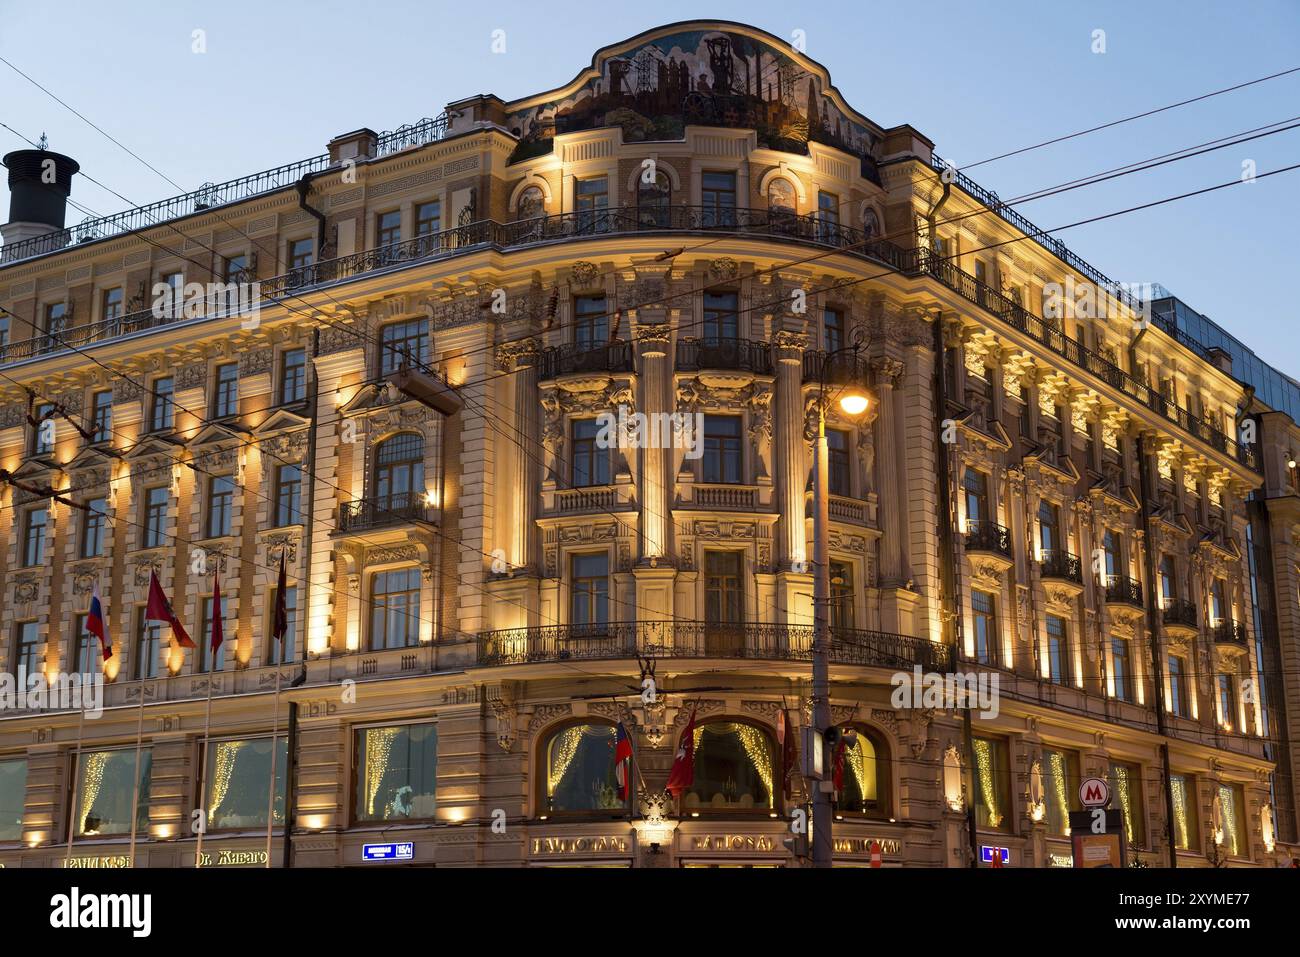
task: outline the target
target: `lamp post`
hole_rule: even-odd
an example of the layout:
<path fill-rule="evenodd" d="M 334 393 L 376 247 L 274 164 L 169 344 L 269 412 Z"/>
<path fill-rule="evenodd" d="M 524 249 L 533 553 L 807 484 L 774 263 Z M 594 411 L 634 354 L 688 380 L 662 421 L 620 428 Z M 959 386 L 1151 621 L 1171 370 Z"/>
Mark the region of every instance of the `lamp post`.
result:
<path fill-rule="evenodd" d="M 854 418 L 866 411 L 870 400 L 864 386 L 857 380 L 859 341 L 862 327 L 858 327 L 852 344 L 826 353 L 821 359 L 814 454 L 813 550 L 814 588 L 813 598 L 814 614 L 812 661 L 812 678 L 813 732 L 824 739 L 831 724 L 829 697 L 830 599 L 829 542 L 829 455 L 825 428 L 828 372 L 836 355 L 852 353 L 853 359 L 839 398 L 841 411 Z M 812 858 L 814 867 L 831 867 L 833 862 L 831 791 L 833 787 L 831 780 L 812 781 Z M 824 762 L 833 766 L 834 754 L 823 750 Z"/>

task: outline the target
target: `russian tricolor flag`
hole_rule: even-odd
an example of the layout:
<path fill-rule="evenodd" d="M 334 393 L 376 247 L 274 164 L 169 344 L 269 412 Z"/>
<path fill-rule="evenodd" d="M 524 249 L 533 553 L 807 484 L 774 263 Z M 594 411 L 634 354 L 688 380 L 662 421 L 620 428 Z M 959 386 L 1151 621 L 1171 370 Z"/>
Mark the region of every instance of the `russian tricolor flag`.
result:
<path fill-rule="evenodd" d="M 113 651 L 99 592 L 98 582 L 96 581 L 93 587 L 92 597 L 86 623 L 86 628 L 88 632 L 98 637 L 101 642 L 103 659 L 107 660 L 112 657 Z"/>

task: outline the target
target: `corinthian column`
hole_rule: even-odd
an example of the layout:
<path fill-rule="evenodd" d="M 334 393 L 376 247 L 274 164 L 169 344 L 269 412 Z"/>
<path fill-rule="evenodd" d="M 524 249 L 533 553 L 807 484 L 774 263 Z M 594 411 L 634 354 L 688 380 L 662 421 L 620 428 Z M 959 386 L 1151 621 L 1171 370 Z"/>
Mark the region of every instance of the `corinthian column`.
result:
<path fill-rule="evenodd" d="M 670 510 L 668 469 L 672 458 L 671 448 L 665 447 L 675 439 L 671 430 L 655 428 L 654 423 L 666 421 L 666 416 L 672 412 L 671 365 L 668 353 L 669 331 L 666 325 L 643 325 L 638 326 L 637 341 L 640 360 L 641 384 L 640 406 L 646 417 L 646 440 L 642 449 L 641 488 L 641 558 L 645 560 L 659 560 L 667 555 Z M 691 441 L 702 442 L 702 437 L 691 433 Z"/>
<path fill-rule="evenodd" d="M 511 536 L 510 562 L 513 567 L 535 570 L 538 564 L 534 540 L 540 490 L 540 473 L 536 456 L 516 447 L 514 458 L 516 467 L 510 470 L 512 513 L 514 520 Z M 524 340 L 511 349 L 514 377 L 514 415 L 522 436 L 531 437 L 540 435 L 540 399 L 538 391 L 538 343 L 534 340 Z"/>
<path fill-rule="evenodd" d="M 880 582 L 885 587 L 898 587 L 904 585 L 907 579 L 906 546 L 904 520 L 906 510 L 900 478 L 900 464 L 905 458 L 905 451 L 900 442 L 897 426 L 897 411 L 895 407 L 895 386 L 904 366 L 899 359 L 886 356 L 873 361 L 880 415 L 876 419 L 879 484 L 878 491 L 882 533 L 880 548 Z"/>

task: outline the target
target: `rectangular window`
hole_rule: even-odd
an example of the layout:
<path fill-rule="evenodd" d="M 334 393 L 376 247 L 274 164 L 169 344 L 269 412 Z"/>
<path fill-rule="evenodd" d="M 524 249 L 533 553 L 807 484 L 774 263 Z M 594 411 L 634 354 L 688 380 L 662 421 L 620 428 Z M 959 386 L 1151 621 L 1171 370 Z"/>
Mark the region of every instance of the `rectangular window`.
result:
<path fill-rule="evenodd" d="M 1211 624 L 1215 626 L 1223 623 L 1227 616 L 1227 605 L 1225 599 L 1223 579 L 1213 579 L 1211 586 L 1210 594 L 1211 604 Z"/>
<path fill-rule="evenodd" d="M 355 818 L 358 822 L 414 820 L 432 820 L 436 814 L 437 725 L 432 723 L 391 726 L 357 730 L 355 781 Z"/>
<path fill-rule="evenodd" d="M 170 430 L 174 423 L 174 380 L 171 376 L 154 379 L 152 391 L 153 395 L 150 417 L 150 431 L 155 432 Z"/>
<path fill-rule="evenodd" d="M 577 227 L 580 232 L 594 232 L 603 231 L 606 225 L 604 212 L 608 206 L 608 193 L 606 176 L 578 179 L 575 189 L 575 209 L 577 213 Z"/>
<path fill-rule="evenodd" d="M 435 234 L 441 231 L 441 212 L 440 201 L 436 200 L 416 205 L 415 210 L 415 236 L 421 236 Z"/>
<path fill-rule="evenodd" d="M 216 370 L 216 380 L 213 407 L 213 417 L 222 418 L 237 415 L 239 410 L 239 367 L 237 363 L 227 363 L 218 366 Z"/>
<path fill-rule="evenodd" d="M 47 335 L 52 337 L 61 336 L 66 326 L 67 311 L 65 303 L 48 304 L 45 309 L 45 321 L 44 330 Z"/>
<path fill-rule="evenodd" d="M 73 803 L 75 810 L 74 837 L 88 837 L 131 834 L 133 825 L 133 803 L 135 831 L 140 838 L 148 838 L 151 777 L 151 748 L 145 747 L 138 751 L 134 748 L 81 752 L 75 755 L 76 770 Z"/>
<path fill-rule="evenodd" d="M 32 429 L 32 455 L 47 455 L 53 452 L 56 432 L 55 409 L 53 403 L 40 403 L 35 406 L 34 414 L 35 422 Z"/>
<path fill-rule="evenodd" d="M 23 550 L 23 563 L 25 567 L 36 567 L 45 563 L 47 531 L 49 512 L 46 506 L 28 509 L 24 517 Z"/>
<path fill-rule="evenodd" d="M 280 736 L 273 740 L 270 736 L 239 740 L 213 741 L 207 751 L 205 780 L 206 786 L 205 804 L 208 810 L 208 825 L 210 830 L 259 829 L 264 832 L 267 825 L 268 805 L 272 790 L 272 763 L 274 767 L 273 825 L 284 824 L 285 783 L 287 758 L 286 737 Z"/>
<path fill-rule="evenodd" d="M 608 556 L 605 552 L 596 554 L 574 555 L 571 560 L 572 584 L 570 619 L 573 625 L 602 625 L 608 623 Z"/>
<path fill-rule="evenodd" d="M 419 569 L 413 567 L 375 573 L 372 579 L 370 646 L 372 650 L 415 647 L 419 642 L 421 576 Z"/>
<path fill-rule="evenodd" d="M 1113 636 L 1111 640 L 1112 660 L 1112 671 L 1114 682 L 1114 695 L 1118 700 L 1131 703 L 1135 701 L 1133 682 L 1128 642 L 1124 639 Z"/>
<path fill-rule="evenodd" d="M 313 241 L 310 237 L 291 241 L 288 248 L 289 268 L 294 270 L 312 265 L 313 261 Z"/>
<path fill-rule="evenodd" d="M 74 617 L 73 646 L 73 658 L 78 674 L 93 675 L 102 671 L 102 647 L 97 636 L 87 630 L 88 614 L 79 614 Z"/>
<path fill-rule="evenodd" d="M 278 589 L 272 587 L 268 594 L 269 604 L 266 631 L 268 646 L 266 659 L 269 664 L 284 664 L 294 662 L 296 658 L 298 619 L 297 586 L 286 586 L 285 602 L 286 616 L 286 629 L 283 641 L 278 641 L 274 636 L 274 620 Z"/>
<path fill-rule="evenodd" d="M 580 349 L 590 349 L 606 345 L 609 339 L 609 328 L 605 296 L 579 296 L 574 299 L 574 343 Z"/>
<path fill-rule="evenodd" d="M 1180 850 L 1191 850 L 1199 846 L 1199 823 L 1197 811 L 1197 791 L 1194 777 L 1182 774 L 1170 774 L 1170 782 L 1174 811 L 1174 836 L 1175 846 Z"/>
<path fill-rule="evenodd" d="M 1247 857 L 1249 853 L 1248 835 L 1245 819 L 1245 805 L 1243 789 L 1240 785 L 1219 784 L 1218 797 L 1222 837 L 1219 843 L 1228 857 Z M 1216 833 L 1216 841 L 1220 837 Z"/>
<path fill-rule="evenodd" d="M 1041 500 L 1038 512 L 1039 522 L 1039 541 L 1041 552 L 1045 555 L 1062 548 L 1059 526 L 1059 510 L 1057 506 L 1045 500 Z"/>
<path fill-rule="evenodd" d="M 227 645 L 233 636 L 229 632 L 229 610 L 228 599 L 223 596 L 222 609 L 222 626 L 223 642 L 217 649 L 214 657 L 211 647 L 213 630 L 215 626 L 213 600 L 212 596 L 203 598 L 202 603 L 199 635 L 196 640 L 199 646 L 199 672 L 220 671 L 224 669 L 225 654 Z"/>
<path fill-rule="evenodd" d="M 1057 616 L 1048 614 L 1046 618 L 1046 627 L 1049 671 L 1048 676 L 1050 681 L 1057 684 L 1066 684 L 1070 670 L 1068 632 L 1065 620 Z"/>
<path fill-rule="evenodd" d="M 988 503 L 987 475 L 972 468 L 966 468 L 963 484 L 968 530 L 979 523 L 991 520 Z"/>
<path fill-rule="evenodd" d="M 713 344 L 736 341 L 739 337 L 738 298 L 735 292 L 717 293 L 705 292 L 703 298 L 703 338 L 706 343 Z"/>
<path fill-rule="evenodd" d="M 248 261 L 247 256 L 240 254 L 226 257 L 225 264 L 224 279 L 227 284 L 236 283 L 246 280 L 247 276 Z"/>
<path fill-rule="evenodd" d="M 1009 830 L 1011 821 L 1010 780 L 1010 766 L 1006 741 L 999 739 L 977 737 L 972 740 L 976 781 L 975 807 L 977 827 L 996 830 Z"/>
<path fill-rule="evenodd" d="M 1046 812 L 1045 820 L 1050 835 L 1064 837 L 1070 836 L 1069 812 L 1081 809 L 1078 804 L 1078 791 L 1080 783 L 1079 758 L 1076 752 L 1044 747 L 1042 752 L 1041 769 L 1043 784 L 1043 800 Z"/>
<path fill-rule="evenodd" d="M 1178 589 L 1174 561 L 1170 555 L 1162 555 L 1159 564 L 1159 573 L 1162 602 L 1162 607 L 1166 607 L 1178 597 Z"/>
<path fill-rule="evenodd" d="M 101 300 L 101 319 L 106 323 L 111 322 L 121 317 L 123 309 L 123 287 L 116 287 L 103 290 Z"/>
<path fill-rule="evenodd" d="M 107 507 L 106 498 L 96 498 L 86 502 L 86 510 L 82 512 L 79 558 L 99 557 L 103 554 Z"/>
<path fill-rule="evenodd" d="M 147 490 L 145 494 L 145 509 L 143 535 L 143 548 L 159 547 L 164 543 L 165 527 L 170 499 L 168 487 L 155 487 Z"/>
<path fill-rule="evenodd" d="M 235 255 L 225 259 L 224 281 L 227 287 L 224 291 L 225 297 L 224 310 L 227 315 L 238 314 L 243 307 L 250 304 L 249 299 L 250 293 L 244 293 L 241 299 L 240 284 L 248 281 L 252 278 L 247 271 L 247 257 L 243 255 Z"/>
<path fill-rule="evenodd" d="M 1237 722 L 1237 707 L 1235 690 L 1232 675 L 1220 674 L 1216 676 L 1216 686 L 1221 726 L 1224 730 L 1231 731 L 1235 729 Z"/>
<path fill-rule="evenodd" d="M 214 476 L 209 480 L 207 504 L 206 537 L 211 538 L 230 536 L 231 532 L 235 483 L 233 476 Z"/>
<path fill-rule="evenodd" d="M 1140 848 L 1145 847 L 1145 826 L 1142 779 L 1141 769 L 1138 765 L 1112 762 L 1109 771 L 1109 781 L 1112 792 L 1111 808 L 1119 808 L 1127 841 L 1131 847 Z"/>
<path fill-rule="evenodd" d="M 146 608 L 142 606 L 138 610 L 135 647 L 134 678 L 138 680 L 157 677 L 159 669 L 159 660 L 162 646 L 164 624 L 146 621 Z"/>
<path fill-rule="evenodd" d="M 717 226 L 726 227 L 734 226 L 736 221 L 735 212 L 737 201 L 736 173 L 715 171 L 703 173 L 701 190 L 702 224 L 705 228 Z"/>
<path fill-rule="evenodd" d="M 27 772 L 27 759 L 24 757 L 0 759 L 0 842 L 18 841 L 22 838 Z"/>
<path fill-rule="evenodd" d="M 828 450 L 828 485 L 830 494 L 847 497 L 852 495 L 850 444 L 849 432 L 827 428 L 826 435 Z"/>
<path fill-rule="evenodd" d="M 295 464 L 280 465 L 276 470 L 274 502 L 276 527 L 281 527 L 303 523 L 301 510 L 302 471 L 300 466 Z"/>
<path fill-rule="evenodd" d="M 702 481 L 706 483 L 727 484 L 738 484 L 742 482 L 741 418 L 732 416 L 706 415 L 704 422 L 704 446 L 702 460 Z"/>
<path fill-rule="evenodd" d="M 832 630 L 843 631 L 852 631 L 855 627 L 855 594 L 851 564 L 831 561 L 830 566 L 830 622 Z"/>
<path fill-rule="evenodd" d="M 1170 691 L 1169 711 L 1173 714 L 1179 716 L 1188 716 L 1186 665 L 1183 658 L 1177 655 L 1169 655 L 1168 660 L 1168 668 Z"/>
<path fill-rule="evenodd" d="M 572 487 L 581 487 L 609 484 L 610 479 L 610 450 L 601 447 L 597 440 L 602 428 L 597 420 L 577 420 L 572 423 L 573 452 L 572 457 Z"/>
<path fill-rule="evenodd" d="M 301 402 L 306 398 L 306 366 L 305 349 L 301 348 L 285 349 L 280 356 L 280 375 L 279 404 L 286 405 Z"/>
<path fill-rule="evenodd" d="M 826 308 L 823 313 L 824 341 L 824 350 L 829 353 L 842 349 L 845 345 L 845 321 L 843 312 L 836 309 Z"/>
<path fill-rule="evenodd" d="M 1108 578 L 1122 574 L 1123 567 L 1118 536 L 1114 530 L 1107 528 L 1104 533 L 1103 540 L 1103 546 L 1106 574 Z"/>
<path fill-rule="evenodd" d="M 840 201 L 837 195 L 821 190 L 818 195 L 818 238 L 823 242 L 835 244 L 838 238 L 839 212 Z"/>
<path fill-rule="evenodd" d="M 13 672 L 16 677 L 21 671 L 30 676 L 42 671 L 41 664 L 38 654 L 39 648 L 39 638 L 38 623 L 34 621 L 19 622 L 15 627 L 15 633 L 13 659 Z"/>
<path fill-rule="evenodd" d="M 742 578 L 742 556 L 740 552 L 707 551 L 705 555 L 705 617 L 708 624 L 740 624 L 744 619 L 743 583 Z"/>
<path fill-rule="evenodd" d="M 392 210 L 378 214 L 376 222 L 376 247 L 384 247 L 401 242 L 401 215 L 400 210 Z"/>
<path fill-rule="evenodd" d="M 112 438 L 112 421 L 113 395 L 111 391 L 101 391 L 95 393 L 92 400 L 92 415 L 89 430 L 92 434 L 91 441 L 97 444 L 110 442 Z"/>
<path fill-rule="evenodd" d="M 971 600 L 973 617 L 976 661 L 990 665 L 996 664 L 999 659 L 996 618 L 996 597 L 989 593 L 976 590 L 972 592 Z"/>
<path fill-rule="evenodd" d="M 184 305 L 184 275 L 180 272 L 160 275 L 158 283 L 166 287 L 160 296 L 155 297 L 154 308 L 160 311 L 163 317 L 170 318 L 178 318 L 183 315 Z"/>
<path fill-rule="evenodd" d="M 411 319 L 388 324 L 381 329 L 380 358 L 380 376 L 388 376 L 404 365 L 419 367 L 427 366 L 430 360 L 430 344 L 427 319 Z"/>

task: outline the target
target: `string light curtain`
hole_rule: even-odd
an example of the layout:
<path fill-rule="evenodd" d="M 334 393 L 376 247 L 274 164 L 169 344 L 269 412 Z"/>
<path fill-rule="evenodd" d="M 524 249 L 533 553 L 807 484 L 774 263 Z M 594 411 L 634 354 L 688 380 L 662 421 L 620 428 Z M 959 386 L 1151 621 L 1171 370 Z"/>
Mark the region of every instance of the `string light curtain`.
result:
<path fill-rule="evenodd" d="M 973 746 L 980 790 L 987 813 L 988 825 L 993 828 L 999 828 L 1002 821 L 1002 813 L 998 808 L 997 790 L 994 774 L 995 770 L 994 743 L 988 740 L 976 738 L 973 742 Z"/>
<path fill-rule="evenodd" d="M 1239 815 L 1239 805 L 1235 788 L 1229 785 L 1219 785 L 1219 794 L 1222 816 L 1221 826 L 1223 830 L 1224 838 L 1222 843 L 1230 856 L 1242 856 L 1244 852 Z"/>
<path fill-rule="evenodd" d="M 1177 849 L 1190 849 L 1191 844 L 1188 809 L 1187 781 L 1183 776 L 1173 775 L 1170 779 L 1170 787 L 1174 811 L 1175 841 Z"/>
<path fill-rule="evenodd" d="M 1067 756 L 1064 752 L 1053 750 L 1046 752 L 1046 763 L 1050 777 L 1050 784 L 1046 791 L 1049 808 L 1048 820 L 1055 832 L 1064 836 L 1070 836 L 1069 817 L 1070 804 L 1067 792 L 1067 782 L 1069 775 Z"/>
<path fill-rule="evenodd" d="M 552 739 L 549 751 L 547 793 L 549 797 L 553 795 L 576 758 L 584 733 L 590 726 L 578 725 L 563 729 Z"/>
<path fill-rule="evenodd" d="M 223 741 L 214 743 L 213 758 L 210 771 L 208 821 L 212 823 L 218 816 L 219 810 L 228 795 L 231 780 L 239 753 L 248 745 L 248 741 Z"/>
<path fill-rule="evenodd" d="M 365 763 L 366 799 L 365 805 L 367 815 L 373 817 L 375 813 L 374 803 L 380 787 L 384 774 L 388 767 L 394 740 L 401 729 L 396 727 L 368 729 L 366 735 Z"/>
<path fill-rule="evenodd" d="M 100 833 L 100 827 L 96 826 L 93 831 L 87 831 L 87 820 L 94 809 L 96 801 L 102 787 L 104 775 L 111 752 L 102 751 L 82 754 L 83 768 L 79 800 L 79 814 L 80 824 L 78 828 L 78 834 Z"/>
<path fill-rule="evenodd" d="M 734 735 L 739 741 L 749 763 L 764 786 L 768 807 L 773 806 L 774 797 L 773 784 L 773 754 L 770 741 L 766 735 L 756 727 L 740 723 L 724 723 L 717 722 L 698 726 L 694 733 L 694 744 L 697 761 L 701 748 L 701 743 L 706 732 L 712 736 Z"/>
<path fill-rule="evenodd" d="M 876 780 L 876 759 L 873 744 L 859 732 L 854 746 L 845 750 L 846 763 L 858 787 L 862 802 L 873 802 L 877 799 Z"/>
<path fill-rule="evenodd" d="M 1140 794 L 1137 790 L 1140 785 L 1140 777 L 1131 766 L 1121 764 L 1111 764 L 1111 783 L 1118 799 L 1123 820 L 1126 838 L 1130 845 L 1141 847 L 1143 833 L 1140 827 Z"/>

